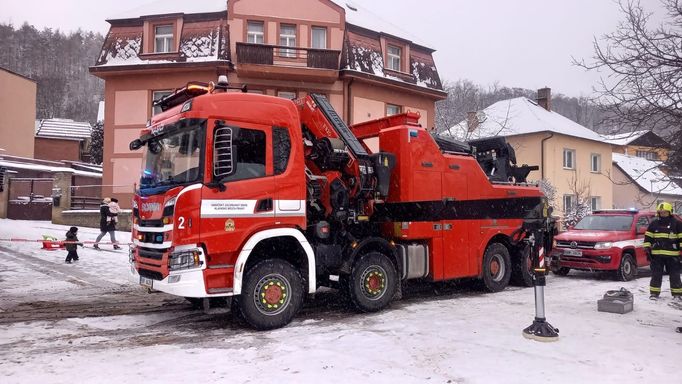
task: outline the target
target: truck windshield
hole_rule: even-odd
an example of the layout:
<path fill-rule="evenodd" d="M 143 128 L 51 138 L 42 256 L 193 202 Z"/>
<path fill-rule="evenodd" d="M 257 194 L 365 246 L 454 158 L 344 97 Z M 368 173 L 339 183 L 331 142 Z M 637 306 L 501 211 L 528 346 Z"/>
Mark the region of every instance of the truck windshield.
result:
<path fill-rule="evenodd" d="M 205 144 L 205 120 L 185 120 L 174 125 L 163 127 L 163 131 L 169 133 L 163 133 L 146 141 L 146 149 L 143 156 L 140 184 L 140 192 L 147 194 L 159 193 L 176 186 L 197 182 L 202 178 L 202 161 Z"/>
<path fill-rule="evenodd" d="M 574 228 L 581 230 L 593 230 L 616 231 L 625 231 L 630 230 L 633 220 L 633 216 L 625 215 L 588 215 L 577 223 Z"/>

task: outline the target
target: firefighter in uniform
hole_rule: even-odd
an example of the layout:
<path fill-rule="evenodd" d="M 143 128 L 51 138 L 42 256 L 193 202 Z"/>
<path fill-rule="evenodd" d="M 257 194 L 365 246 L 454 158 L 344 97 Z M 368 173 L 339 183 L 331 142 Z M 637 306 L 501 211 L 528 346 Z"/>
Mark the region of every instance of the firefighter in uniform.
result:
<path fill-rule="evenodd" d="M 651 264 L 650 266 L 652 274 L 650 282 L 650 299 L 657 300 L 661 292 L 662 279 L 664 268 L 668 270 L 671 290 L 673 300 L 682 302 L 682 284 L 680 278 L 680 243 L 682 232 L 682 223 L 672 216 L 673 208 L 670 203 L 664 202 L 657 205 L 657 219 L 652 221 L 646 231 L 643 245 Z"/>

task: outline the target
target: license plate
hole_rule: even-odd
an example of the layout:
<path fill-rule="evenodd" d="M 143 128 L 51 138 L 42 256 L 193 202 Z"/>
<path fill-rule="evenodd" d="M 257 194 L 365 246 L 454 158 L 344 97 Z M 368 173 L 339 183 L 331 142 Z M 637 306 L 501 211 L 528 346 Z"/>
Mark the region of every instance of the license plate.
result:
<path fill-rule="evenodd" d="M 154 287 L 153 286 L 153 281 L 152 279 L 141 276 L 140 277 L 140 285 L 150 288 Z"/>
<path fill-rule="evenodd" d="M 564 251 L 564 255 L 568 256 L 581 257 L 582 257 L 582 251 L 580 250 L 569 249 Z"/>

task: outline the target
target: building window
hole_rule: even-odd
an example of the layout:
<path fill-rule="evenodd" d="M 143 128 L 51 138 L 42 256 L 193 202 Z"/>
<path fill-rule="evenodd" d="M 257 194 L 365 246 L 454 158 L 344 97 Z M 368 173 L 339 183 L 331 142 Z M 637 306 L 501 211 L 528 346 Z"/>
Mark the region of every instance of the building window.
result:
<path fill-rule="evenodd" d="M 277 94 L 278 97 L 284 98 L 292 100 L 297 98 L 297 93 L 293 91 L 278 91 Z"/>
<path fill-rule="evenodd" d="M 637 150 L 636 153 L 636 157 L 644 158 L 650 160 L 655 161 L 659 160 L 658 153 L 656 152 L 649 151 Z"/>
<path fill-rule="evenodd" d="M 574 196 L 572 195 L 564 195 L 563 200 L 563 211 L 564 213 L 568 213 L 572 211 L 574 207 Z"/>
<path fill-rule="evenodd" d="M 398 114 L 402 113 L 401 112 L 401 106 L 390 104 L 386 104 L 386 116 L 390 116 Z"/>
<path fill-rule="evenodd" d="M 155 106 L 154 103 L 171 94 L 173 92 L 170 90 L 163 90 L 159 91 L 153 91 L 152 94 L 152 115 L 155 115 L 163 111 L 161 109 L 159 106 Z"/>
<path fill-rule="evenodd" d="M 289 24 L 280 24 L 280 45 L 290 47 L 296 47 L 296 26 Z M 295 50 L 291 49 L 280 49 L 280 56 L 285 57 L 295 57 Z"/>
<path fill-rule="evenodd" d="M 264 23 L 261 21 L 247 21 L 247 43 L 260 44 L 264 44 Z"/>
<path fill-rule="evenodd" d="M 591 172 L 596 173 L 600 173 L 601 171 L 601 155 L 599 154 L 591 154 Z"/>
<path fill-rule="evenodd" d="M 388 69 L 396 71 L 401 71 L 401 48 L 391 45 L 387 45 L 387 63 Z"/>
<path fill-rule="evenodd" d="M 327 49 L 327 28 L 323 27 L 312 27 L 312 35 L 311 48 L 320 49 Z"/>
<path fill-rule="evenodd" d="M 155 33 L 155 38 L 154 53 L 166 53 L 172 51 L 173 35 L 173 25 L 159 25 L 154 27 Z"/>
<path fill-rule="evenodd" d="M 575 167 L 575 150 L 571 149 L 564 149 L 563 154 L 563 168 L 566 169 L 574 169 Z"/>
<path fill-rule="evenodd" d="M 597 196 L 593 196 L 592 198 L 591 196 L 591 210 L 594 211 L 600 209 L 601 209 L 601 198 Z"/>

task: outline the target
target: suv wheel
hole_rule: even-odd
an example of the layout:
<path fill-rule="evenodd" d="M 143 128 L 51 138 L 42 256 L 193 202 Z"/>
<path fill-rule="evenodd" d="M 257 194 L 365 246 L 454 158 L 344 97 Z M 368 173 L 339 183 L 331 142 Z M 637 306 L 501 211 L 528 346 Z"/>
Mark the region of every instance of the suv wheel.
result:
<path fill-rule="evenodd" d="M 618 280 L 623 281 L 629 281 L 634 279 L 637 275 L 637 266 L 632 255 L 628 253 L 622 255 L 620 266 L 617 271 L 617 276 Z"/>

